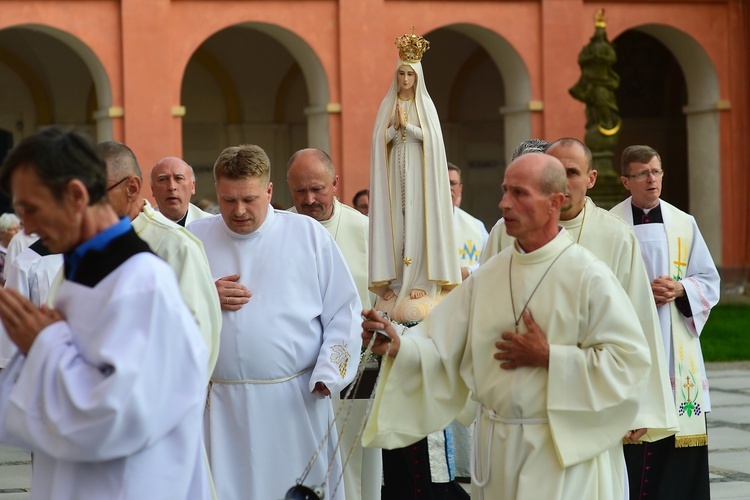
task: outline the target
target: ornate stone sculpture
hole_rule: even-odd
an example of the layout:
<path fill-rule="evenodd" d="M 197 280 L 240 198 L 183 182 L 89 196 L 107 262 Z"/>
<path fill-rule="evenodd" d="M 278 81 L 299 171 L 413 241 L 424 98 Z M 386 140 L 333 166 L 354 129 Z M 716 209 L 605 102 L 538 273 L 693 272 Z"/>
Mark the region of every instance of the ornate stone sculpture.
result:
<path fill-rule="evenodd" d="M 586 131 L 584 142 L 592 151 L 595 169 L 599 172 L 599 179 L 592 196 L 604 207 L 611 206 L 621 198 L 620 193 L 619 177 L 612 167 L 612 160 L 622 122 L 617 103 L 615 92 L 619 86 L 620 79 L 613 69 L 617 59 L 614 47 L 607 39 L 604 9 L 600 9 L 595 16 L 595 33 L 579 55 L 578 62 L 581 69 L 581 77 L 569 91 L 572 97 L 586 104 Z"/>

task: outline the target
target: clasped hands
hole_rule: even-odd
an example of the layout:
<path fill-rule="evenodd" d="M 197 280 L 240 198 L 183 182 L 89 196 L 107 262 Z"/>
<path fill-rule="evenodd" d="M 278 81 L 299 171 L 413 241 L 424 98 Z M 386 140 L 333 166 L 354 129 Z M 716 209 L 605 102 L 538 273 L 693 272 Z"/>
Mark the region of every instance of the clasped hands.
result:
<path fill-rule="evenodd" d="M 28 354 L 38 334 L 48 326 L 65 318 L 58 312 L 45 306 L 37 307 L 28 299 L 14 289 L 4 288 L 0 290 L 0 318 L 9 337 L 23 354 Z"/>
<path fill-rule="evenodd" d="M 396 107 L 396 111 L 394 115 L 393 125 L 394 129 L 402 131 L 402 133 L 405 132 L 407 123 L 406 117 L 402 107 L 401 106 L 400 102 L 397 102 Z"/>
<path fill-rule="evenodd" d="M 685 290 L 681 282 L 669 276 L 660 276 L 651 283 L 653 295 L 657 306 L 663 305 L 673 301 L 677 298 L 685 296 Z"/>

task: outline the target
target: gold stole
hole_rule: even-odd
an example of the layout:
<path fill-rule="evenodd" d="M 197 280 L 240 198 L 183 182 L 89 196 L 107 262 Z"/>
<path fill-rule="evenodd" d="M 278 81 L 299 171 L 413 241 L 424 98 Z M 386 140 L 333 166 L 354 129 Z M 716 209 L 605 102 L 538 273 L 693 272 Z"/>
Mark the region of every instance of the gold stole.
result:
<path fill-rule="evenodd" d="M 703 402 L 703 375 L 700 371 L 699 339 L 692 335 L 685 324 L 685 319 L 673 301 L 670 306 L 675 381 L 674 379 L 675 401 L 680 429 L 675 438 L 675 447 L 707 446 L 707 438 Z M 668 211 L 666 222 L 670 276 L 676 280 L 682 280 L 687 271 L 687 257 L 690 253 L 690 245 L 693 240 L 693 228 L 689 218 L 662 203 L 662 211 Z"/>

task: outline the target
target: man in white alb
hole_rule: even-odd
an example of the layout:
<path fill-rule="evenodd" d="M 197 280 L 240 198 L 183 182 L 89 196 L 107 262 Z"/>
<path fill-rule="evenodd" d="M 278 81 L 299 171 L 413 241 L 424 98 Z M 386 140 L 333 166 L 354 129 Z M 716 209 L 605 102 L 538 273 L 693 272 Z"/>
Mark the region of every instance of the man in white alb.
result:
<path fill-rule="evenodd" d="M 5 259 L 6 265 L 4 268 L 2 279 L 3 280 L 7 281 L 8 276 L 5 270 L 7 268 L 7 264 L 12 262 L 21 252 L 33 243 L 38 240 L 38 236 L 34 234 L 30 234 L 23 228 L 13 236 L 7 248 Z"/>
<path fill-rule="evenodd" d="M 308 217 L 271 208 L 270 162 L 259 146 L 244 145 L 225 149 L 214 163 L 216 190 L 221 214 L 192 222 L 188 228 L 203 242 L 222 303 L 223 321 L 219 359 L 213 374 L 206 417 L 207 446 L 218 499 L 280 499 L 299 480 L 307 486 L 322 486 L 327 499 L 344 499 L 344 487 L 336 488 L 342 470 L 330 395 L 345 388 L 356 374 L 361 344 L 359 333 L 360 301 L 352 277 L 332 236 L 317 222 Z"/>
<path fill-rule="evenodd" d="M 457 241 L 462 280 L 466 279 L 471 273 L 479 267 L 480 257 L 488 237 L 488 233 L 483 222 L 461 209 L 462 193 L 463 188 L 460 167 L 448 162 L 449 181 L 453 211 L 455 241 Z"/>
<path fill-rule="evenodd" d="M 38 308 L 45 303 L 54 281 L 63 265 L 63 255 L 51 253 L 40 239 L 36 241 L 22 251 L 7 267 L 7 279 L 5 287 L 14 289 L 27 298 Z M 15 344 L 11 341 L 4 329 L 0 325 L 0 368 L 5 367 L 17 351 Z"/>
<path fill-rule="evenodd" d="M 472 498 L 500 500 L 521 499 L 616 498 L 622 496 L 621 471 L 612 453 L 621 453 L 619 443 L 638 413 L 638 390 L 649 369 L 648 347 L 638 324 L 631 321 L 636 313 L 612 272 L 585 249 L 573 243 L 557 220 L 565 198 L 565 171 L 558 159 L 534 152 L 518 158 L 507 167 L 503 187 L 505 193 L 500 204 L 508 231 L 517 241 L 479 269 L 433 310 L 424 322 L 398 338 L 389 321 L 368 310 L 364 324 L 363 340 L 368 343 L 375 329 L 385 329 L 391 343 L 381 338 L 376 342 L 376 352 L 386 355 L 373 408 L 363 439 L 364 445 L 403 446 L 447 424 L 463 409 L 470 394 L 479 404 L 472 475 Z"/>
<path fill-rule="evenodd" d="M 646 270 L 657 308 L 663 346 L 667 358 L 668 374 L 674 393 L 671 411 L 676 412 L 679 431 L 675 436 L 625 447 L 630 485 L 630 498 L 687 498 L 706 499 L 710 497 L 706 424 L 706 413 L 711 411 L 708 388 L 699 337 L 712 307 L 719 303 L 720 277 L 704 240 L 693 217 L 660 199 L 664 171 L 659 154 L 652 147 L 636 145 L 624 149 L 621 160 L 621 180 L 632 196 L 611 210 L 632 226 L 641 247 Z"/>
<path fill-rule="evenodd" d="M 595 184 L 598 172 L 593 169 L 592 153 L 586 145 L 574 138 L 564 138 L 551 143 L 546 152 L 561 161 L 566 169 L 567 186 L 566 197 L 561 210 L 559 223 L 573 240 L 591 252 L 612 270 L 633 304 L 651 352 L 651 368 L 640 398 L 641 410 L 632 429 L 625 436 L 625 442 L 635 442 L 640 439 L 652 441 L 674 434 L 677 429 L 677 421 L 674 413 L 670 387 L 665 380 L 668 370 L 655 307 L 650 292 L 650 283 L 643 267 L 643 260 L 638 242 L 632 230 L 623 220 L 596 206 L 586 194 Z M 513 238 L 507 234 L 502 218 L 492 229 L 485 253 L 482 257 L 483 262 L 513 243 Z"/>
<path fill-rule="evenodd" d="M 115 141 L 105 141 L 96 145 L 97 151 L 107 164 L 108 188 L 108 197 L 112 207 L 119 216 L 129 218 L 137 235 L 146 242 L 154 253 L 166 261 L 174 271 L 179 284 L 182 297 L 197 322 L 209 352 L 208 374 L 209 378 L 218 359 L 219 337 L 221 330 L 221 310 L 206 256 L 201 242 L 185 229 L 177 225 L 155 210 L 141 194 L 142 172 L 132 149 L 123 144 Z"/>
<path fill-rule="evenodd" d="M 0 375 L 0 441 L 33 451 L 34 457 L 30 498 L 72 500 L 87 498 L 138 500 L 149 498 L 189 500 L 210 498 L 209 482 L 202 456 L 201 422 L 205 401 L 207 351 L 197 326 L 181 297 L 174 272 L 139 239 L 127 218 L 119 219 L 107 201 L 106 166 L 86 137 L 49 128 L 22 140 L 0 167 L 0 187 L 14 199 L 14 206 L 29 231 L 37 233 L 50 251 L 64 254 L 64 279 L 55 296 L 54 309 L 38 308 L 14 290 L 0 290 L 0 318 L 19 351 Z"/>
<path fill-rule="evenodd" d="M 342 253 L 354 280 L 364 309 L 372 307 L 373 297 L 368 289 L 368 253 L 369 219 L 358 211 L 341 203 L 335 195 L 338 187 L 338 179 L 331 159 L 327 153 L 318 149 L 303 149 L 292 155 L 287 164 L 287 180 L 294 205 L 292 211 L 311 217 L 321 223 L 333 237 Z M 361 424 L 366 414 L 367 400 L 359 399 L 350 401 L 343 405 L 345 411 L 351 406 L 349 418 L 343 428 L 341 422 L 337 423 L 342 453 L 342 460 L 348 460 L 344 473 L 346 500 L 369 499 L 376 500 L 380 498 L 382 471 L 382 453 L 380 449 L 362 447 L 359 433 Z M 334 393 L 334 408 L 339 409 L 340 400 Z"/>
<path fill-rule="evenodd" d="M 322 224 L 329 232 L 336 242 L 344 257 L 356 285 L 363 307 L 370 309 L 375 296 L 368 289 L 368 262 L 369 218 L 352 208 L 340 202 L 336 195 L 339 179 L 329 155 L 320 149 L 303 149 L 292 155 L 287 164 L 287 180 L 294 205 L 291 211 L 309 216 Z"/>

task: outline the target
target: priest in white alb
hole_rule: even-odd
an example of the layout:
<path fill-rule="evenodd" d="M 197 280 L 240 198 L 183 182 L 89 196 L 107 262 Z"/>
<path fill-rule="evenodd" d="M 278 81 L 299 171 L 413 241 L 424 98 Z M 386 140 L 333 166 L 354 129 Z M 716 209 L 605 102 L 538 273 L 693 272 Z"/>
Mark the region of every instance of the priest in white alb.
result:
<path fill-rule="evenodd" d="M 221 500 L 281 499 L 298 481 L 309 487 L 320 486 L 327 499 L 344 499 L 344 488 L 339 483 L 342 467 L 330 394 L 342 391 L 354 377 L 358 366 L 361 343 L 359 325 L 361 306 L 357 291 L 338 246 L 327 230 L 309 217 L 271 208 L 272 184 L 270 180 L 270 161 L 259 146 L 245 145 L 224 149 L 214 165 L 215 186 L 221 214 L 192 222 L 188 227 L 203 243 L 222 304 L 223 320 L 219 358 L 212 377 L 206 416 L 207 448 L 217 494 Z"/>
<path fill-rule="evenodd" d="M 325 227 L 334 239 L 342 253 L 354 280 L 363 307 L 369 308 L 377 297 L 368 290 L 368 260 L 369 218 L 353 208 L 341 203 L 336 194 L 339 184 L 339 178 L 335 171 L 332 160 L 326 152 L 318 149 L 309 148 L 298 151 L 291 156 L 287 164 L 287 180 L 294 205 L 290 211 L 309 216 Z"/>
<path fill-rule="evenodd" d="M 451 198 L 453 206 L 453 223 L 455 240 L 458 246 L 458 254 L 462 280 L 464 280 L 479 267 L 481 254 L 488 238 L 488 233 L 483 222 L 460 208 L 462 200 L 462 185 L 461 169 L 455 164 L 447 163 Z"/>
<path fill-rule="evenodd" d="M 210 498 L 209 480 L 203 460 L 202 422 L 208 354 L 195 321 L 181 298 L 175 274 L 136 234 L 127 218 L 119 219 L 107 200 L 106 166 L 87 139 L 74 133 L 48 128 L 23 140 L 8 156 L 0 169 L 0 187 L 14 198 L 14 206 L 29 231 L 37 233 L 50 251 L 64 254 L 64 279 L 55 296 L 53 309 L 39 308 L 14 290 L 0 290 L 0 316 L 7 332 L 19 351 L 0 374 L 0 441 L 32 451 L 34 459 L 30 499 L 48 500 L 109 499 L 138 500 L 144 499 L 201 500 Z"/>
<path fill-rule="evenodd" d="M 666 380 L 668 369 L 655 306 L 652 298 L 650 282 L 645 272 L 638 242 L 631 228 L 620 218 L 599 207 L 586 195 L 588 190 L 594 187 L 597 176 L 591 152 L 585 144 L 574 138 L 562 138 L 548 145 L 546 153 L 559 159 L 566 169 L 567 185 L 566 198 L 561 210 L 559 223 L 576 243 L 590 251 L 611 269 L 627 294 L 637 313 L 637 318 L 644 332 L 651 354 L 651 369 L 640 394 L 640 411 L 633 428 L 624 436 L 625 442 L 632 443 L 640 440 L 655 441 L 674 434 L 678 429 L 670 387 Z M 505 223 L 502 218 L 492 229 L 482 261 L 485 262 L 501 250 L 512 245 L 514 240 L 505 230 Z"/>
<path fill-rule="evenodd" d="M 39 307 L 46 303 L 48 294 L 56 277 L 63 265 L 63 255 L 51 253 L 39 239 L 19 253 L 13 261 L 6 264 L 5 274 L 7 278 L 4 288 L 11 288 L 18 291 L 21 295 L 29 299 L 35 306 Z M 0 368 L 5 367 L 17 351 L 15 344 L 11 341 L 4 329 L 0 325 Z"/>
<path fill-rule="evenodd" d="M 191 197 L 196 193 L 196 182 L 194 170 L 190 165 L 180 158 L 174 157 L 165 157 L 158 161 L 151 170 L 150 177 L 151 190 L 159 212 L 168 219 L 183 227 L 196 220 L 213 215 L 202 210 L 191 202 Z"/>
<path fill-rule="evenodd" d="M 573 243 L 557 221 L 565 196 L 565 170 L 556 158 L 537 153 L 522 156 L 507 167 L 503 187 L 505 194 L 501 203 L 508 233 L 516 238 L 516 243 L 496 256 L 447 296 L 420 325 L 398 337 L 387 319 L 380 318 L 375 311 L 367 311 L 362 340 L 369 341 L 375 329 L 385 329 L 390 341 L 379 336 L 374 351 L 386 355 L 373 407 L 363 439 L 364 444 L 388 447 L 404 446 L 448 424 L 464 407 L 470 394 L 479 404 L 472 471 L 472 498 L 499 500 L 522 499 L 617 498 L 622 496 L 621 470 L 612 453 L 621 453 L 621 438 L 631 427 L 639 409 L 637 389 L 650 368 L 648 347 L 629 300 L 611 271 L 588 251 Z"/>
<path fill-rule="evenodd" d="M 218 356 L 222 317 L 219 302 L 209 268 L 206 256 L 201 242 L 185 229 L 168 219 L 161 213 L 156 211 L 141 194 L 142 174 L 136 157 L 132 150 L 124 144 L 114 141 L 105 141 L 97 144 L 97 151 L 106 163 L 109 186 L 108 191 L 108 200 L 118 216 L 129 218 L 137 235 L 148 244 L 151 250 L 170 265 L 177 277 L 182 298 L 190 310 L 200 329 L 209 352 L 208 377 L 213 370 Z M 179 330 L 173 330 L 174 334 L 179 334 Z"/>
<path fill-rule="evenodd" d="M 368 309 L 372 306 L 374 294 L 368 290 L 368 258 L 369 218 L 357 210 L 341 203 L 335 195 L 339 179 L 329 155 L 322 150 L 309 148 L 298 151 L 291 156 L 287 164 L 287 180 L 294 205 L 290 210 L 313 218 L 327 229 L 340 249 L 354 280 L 363 307 Z M 343 402 L 333 394 L 334 409 L 342 408 L 350 415 L 346 422 L 337 424 L 342 453 L 342 460 L 346 461 L 344 483 L 347 500 L 380 500 L 383 463 L 381 450 L 374 448 L 363 449 L 360 435 L 361 423 L 366 415 L 367 399 L 353 399 Z"/>

